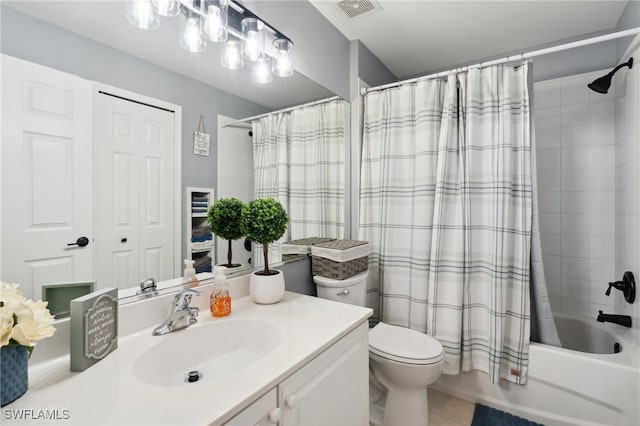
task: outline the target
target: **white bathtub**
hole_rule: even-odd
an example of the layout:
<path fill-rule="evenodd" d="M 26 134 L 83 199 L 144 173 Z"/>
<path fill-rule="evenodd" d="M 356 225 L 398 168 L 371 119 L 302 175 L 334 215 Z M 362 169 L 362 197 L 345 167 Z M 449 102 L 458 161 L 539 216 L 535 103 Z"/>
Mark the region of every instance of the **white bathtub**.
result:
<path fill-rule="evenodd" d="M 528 383 L 523 386 L 503 381 L 498 385 L 492 385 L 484 373 L 474 371 L 454 376 L 443 375 L 431 388 L 474 402 L 479 402 L 548 425 L 640 425 L 640 371 L 639 367 L 640 359 L 636 349 L 626 342 L 616 338 L 613 332 L 621 327 L 613 324 L 599 324 L 593 319 L 582 319 L 560 316 L 556 318 L 561 340 L 572 347 L 601 353 L 591 353 L 534 343 L 530 347 Z M 620 343 L 621 353 L 612 353 L 615 342 Z M 579 336 L 592 341 L 580 341 Z"/>

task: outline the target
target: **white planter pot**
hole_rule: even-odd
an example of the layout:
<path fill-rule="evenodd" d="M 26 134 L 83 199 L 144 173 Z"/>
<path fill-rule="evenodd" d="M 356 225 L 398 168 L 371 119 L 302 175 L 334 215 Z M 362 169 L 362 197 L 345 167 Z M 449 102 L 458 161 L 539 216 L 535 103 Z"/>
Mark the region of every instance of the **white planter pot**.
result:
<path fill-rule="evenodd" d="M 256 275 L 256 272 L 252 272 L 250 280 L 250 293 L 254 302 L 260 304 L 271 304 L 279 302 L 283 298 L 285 289 L 284 274 L 278 270 L 272 269 L 270 270 L 279 272 L 278 274 L 266 276 L 262 275 Z"/>

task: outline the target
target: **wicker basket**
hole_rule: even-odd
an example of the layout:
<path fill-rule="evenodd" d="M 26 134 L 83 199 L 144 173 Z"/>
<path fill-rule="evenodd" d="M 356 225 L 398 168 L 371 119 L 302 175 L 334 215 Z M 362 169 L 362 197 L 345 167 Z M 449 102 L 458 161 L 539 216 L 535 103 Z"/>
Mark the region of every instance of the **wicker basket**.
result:
<path fill-rule="evenodd" d="M 311 237 L 309 238 L 299 239 L 290 241 L 282 244 L 282 260 L 284 261 L 303 257 L 311 253 L 311 247 L 316 244 L 328 242 L 336 240 L 333 238 Z"/>
<path fill-rule="evenodd" d="M 368 255 L 370 251 L 370 246 L 367 241 L 345 240 L 336 240 L 331 242 L 323 243 L 318 244 L 312 247 L 312 274 L 324 277 L 339 280 L 344 280 L 367 270 L 368 268 Z M 332 253 L 337 254 L 343 252 L 335 257 L 343 260 L 335 260 L 325 257 Z M 354 256 L 350 255 L 352 252 Z"/>

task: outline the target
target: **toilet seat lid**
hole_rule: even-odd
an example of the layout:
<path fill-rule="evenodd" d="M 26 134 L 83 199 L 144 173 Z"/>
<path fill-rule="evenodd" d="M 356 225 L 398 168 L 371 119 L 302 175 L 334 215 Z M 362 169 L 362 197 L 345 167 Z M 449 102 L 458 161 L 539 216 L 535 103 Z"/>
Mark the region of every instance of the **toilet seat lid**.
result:
<path fill-rule="evenodd" d="M 430 364 L 438 362 L 443 359 L 444 355 L 442 345 L 435 339 L 425 334 L 408 328 L 390 325 L 381 322 L 369 331 L 369 343 L 370 351 L 378 356 L 399 362 L 414 364 Z"/>

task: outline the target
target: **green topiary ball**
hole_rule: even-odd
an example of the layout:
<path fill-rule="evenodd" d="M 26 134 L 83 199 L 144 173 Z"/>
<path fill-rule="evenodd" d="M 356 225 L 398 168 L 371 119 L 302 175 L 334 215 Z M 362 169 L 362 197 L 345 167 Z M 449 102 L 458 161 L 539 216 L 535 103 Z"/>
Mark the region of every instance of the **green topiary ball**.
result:
<path fill-rule="evenodd" d="M 212 232 L 219 237 L 226 240 L 234 240 L 244 236 L 241 227 L 241 223 L 242 211 L 246 204 L 235 198 L 224 198 L 216 201 L 210 208 L 208 212 L 208 220 Z"/>
<path fill-rule="evenodd" d="M 255 242 L 263 244 L 268 244 L 277 240 L 283 236 L 287 227 L 288 217 L 286 212 L 280 203 L 272 198 L 263 198 L 252 201 L 243 209 L 241 224 L 241 229 L 246 237 Z"/>

